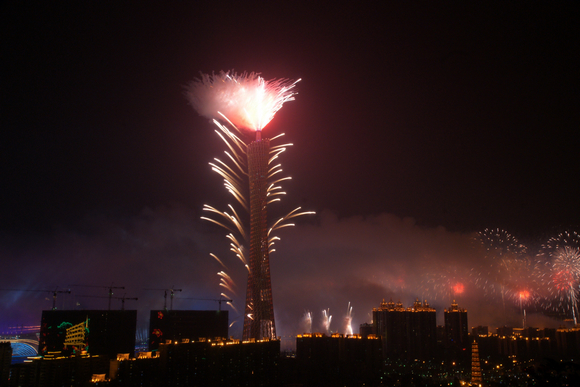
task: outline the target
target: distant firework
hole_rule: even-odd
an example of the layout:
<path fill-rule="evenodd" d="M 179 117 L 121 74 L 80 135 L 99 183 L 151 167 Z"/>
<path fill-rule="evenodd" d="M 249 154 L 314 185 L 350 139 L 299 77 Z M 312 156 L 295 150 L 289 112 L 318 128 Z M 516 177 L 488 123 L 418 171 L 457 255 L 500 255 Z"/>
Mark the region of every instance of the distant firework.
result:
<path fill-rule="evenodd" d="M 534 277 L 536 263 L 528 257 L 522 257 L 522 258 L 511 260 L 507 263 L 510 272 L 508 276 L 505 277 L 505 289 L 506 297 L 510 299 L 516 304 L 522 306 L 532 305 L 538 298 L 537 283 Z"/>
<path fill-rule="evenodd" d="M 302 328 L 305 333 L 312 333 L 312 314 L 310 311 L 306 311 L 303 316 L 302 321 Z"/>
<path fill-rule="evenodd" d="M 372 278 L 380 283 L 384 286 L 395 292 L 403 293 L 408 285 L 407 282 L 408 273 L 407 272 L 408 268 L 404 265 L 400 263 L 396 262 L 392 262 L 388 269 L 383 272 L 374 272 Z"/>
<path fill-rule="evenodd" d="M 421 298 L 428 298 L 431 300 L 441 300 L 447 302 L 451 302 L 457 299 L 465 293 L 469 278 L 467 269 L 461 268 L 454 265 L 448 265 L 448 266 L 436 268 L 430 267 L 424 269 L 421 285 L 422 289 Z"/>
<path fill-rule="evenodd" d="M 330 315 L 330 313 L 329 309 L 325 309 L 327 310 L 322 310 L 322 325 L 324 332 L 324 333 L 329 334 L 330 332 L 330 326 L 332 319 L 332 315 Z"/>
<path fill-rule="evenodd" d="M 553 309 L 559 309 L 570 313 L 576 325 L 578 318 L 578 306 L 580 286 L 580 238 L 578 233 L 567 231 L 549 239 L 547 243 L 543 245 L 539 255 L 539 272 L 540 283 L 555 302 Z M 546 302 L 550 303 L 549 298 Z"/>
<path fill-rule="evenodd" d="M 216 163 L 210 163 L 212 170 L 224 178 L 225 188 L 245 211 L 250 213 L 249 226 L 247 217 L 242 216 L 231 204 L 226 212 L 207 205 L 203 209 L 213 214 L 217 219 L 205 217 L 201 218 L 219 225 L 229 231 L 226 236 L 230 243 L 230 249 L 248 270 L 243 339 L 276 338 L 275 322 L 271 288 L 269 254 L 274 251 L 273 246 L 278 238 L 271 233 L 283 227 L 294 226 L 288 220 L 311 212 L 300 212 L 298 207 L 267 227 L 267 205 L 280 200 L 279 196 L 285 194 L 279 184 L 291 177 L 276 177 L 282 172 L 281 165 L 273 163 L 289 144 L 270 146 L 270 139 L 261 139 L 261 131 L 272 119 L 285 102 L 294 100 L 294 88 L 298 80 L 277 79 L 266 81 L 256 73 L 221 72 L 217 74 L 203 74 L 189 85 L 186 95 L 191 104 L 200 115 L 212 118 L 217 128 L 216 132 L 226 145 L 227 163 L 215 158 Z M 220 285 L 232 294 L 235 284 L 225 272 L 220 271 Z M 255 138 L 249 144 L 216 119 L 228 122 L 241 137 L 247 136 L 246 130 L 255 131 Z M 225 264 L 214 254 L 210 255 L 225 268 Z"/>
<path fill-rule="evenodd" d="M 345 318 L 345 334 L 348 335 L 353 335 L 352 322 L 352 307 L 350 302 L 349 301 Z"/>
<path fill-rule="evenodd" d="M 460 282 L 456 282 L 451 288 L 454 295 L 460 295 L 464 293 L 465 288 L 464 284 Z"/>
<path fill-rule="evenodd" d="M 486 294 L 493 295 L 499 295 L 502 301 L 503 306 L 505 307 L 505 299 L 509 292 L 509 283 L 513 282 L 513 278 L 520 275 L 515 268 L 519 266 L 518 260 L 524 259 L 527 252 L 527 247 L 519 242 L 516 238 L 504 230 L 498 229 L 486 229 L 479 233 L 476 239 L 477 245 L 483 252 L 484 258 L 479 267 L 474 268 L 475 282 L 476 286 L 482 288 Z"/>

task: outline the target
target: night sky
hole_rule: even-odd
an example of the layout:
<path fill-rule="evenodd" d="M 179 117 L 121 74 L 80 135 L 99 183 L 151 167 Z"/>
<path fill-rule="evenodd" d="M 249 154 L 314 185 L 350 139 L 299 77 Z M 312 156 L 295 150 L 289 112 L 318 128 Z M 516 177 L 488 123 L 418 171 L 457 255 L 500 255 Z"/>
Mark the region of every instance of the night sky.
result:
<path fill-rule="evenodd" d="M 284 230 L 271 258 L 275 310 L 279 336 L 299 333 L 303 312 L 312 311 L 318 328 L 322 308 L 335 315 L 330 329 L 339 331 L 349 301 L 353 306 L 355 332 L 384 297 L 402 300 L 407 307 L 416 297 L 427 299 L 440 310 L 450 305 L 450 297 L 420 289 L 422 284 L 445 280 L 458 267 L 468 288 L 458 301 L 469 309 L 470 324 L 517 324 L 517 310 L 493 318 L 494 299 L 484 289 L 468 286 L 477 258 L 469 248 L 474 234 L 486 228 L 502 228 L 529 246 L 530 256 L 550 236 L 578 225 L 579 36 L 578 7 L 571 2 L 514 5 L 405 3 L 376 6 L 268 2 L 259 6 L 244 2 L 164 2 L 153 6 L 135 2 L 5 2 L 0 6 L 1 124 L 0 249 L 3 289 L 41 290 L 69 288 L 73 284 L 126 286 L 114 295 L 140 298 L 125 307 L 139 309 L 139 325 L 144 327 L 149 309 L 163 308 L 163 293 L 144 288 L 182 288 L 174 302 L 175 309 L 217 309 L 217 303 L 193 298 L 219 298 L 219 264 L 208 255 L 212 251 L 225 261 L 238 286 L 233 303 L 243 312 L 245 270 L 230 252 L 223 229 L 199 219 L 204 202 L 223 209 L 230 200 L 220 179 L 207 164 L 225 151 L 209 120 L 196 114 L 184 96 L 185 87 L 201 73 L 224 70 L 259 72 L 265 78 L 301 79 L 295 101 L 286 103 L 264 131 L 264 137 L 285 132 L 285 141 L 294 143 L 281 158 L 284 172 L 294 178 L 285 184 L 285 202 L 272 210 L 273 216 L 299 206 L 318 215 L 296 219 L 297 228 Z M 0 331 L 16 324 L 38 324 L 41 310 L 52 306 L 50 293 L 0 290 Z M 107 289 L 75 287 L 72 295 L 60 296 L 58 308 L 106 308 L 107 299 L 83 298 L 79 295 L 107 295 Z M 229 308 L 235 335 L 243 320 Z"/>

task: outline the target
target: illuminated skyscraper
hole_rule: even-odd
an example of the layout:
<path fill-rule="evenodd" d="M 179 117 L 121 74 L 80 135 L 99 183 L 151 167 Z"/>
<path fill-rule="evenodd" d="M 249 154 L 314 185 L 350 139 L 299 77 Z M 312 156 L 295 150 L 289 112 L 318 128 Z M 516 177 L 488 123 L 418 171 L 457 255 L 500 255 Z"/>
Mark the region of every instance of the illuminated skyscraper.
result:
<path fill-rule="evenodd" d="M 250 249 L 245 312 L 243 335 L 243 340 L 268 338 L 275 339 L 276 335 L 270 274 L 267 217 L 268 164 L 270 147 L 268 139 L 262 139 L 258 130 L 256 140 L 249 144 L 247 150 L 248 167 L 250 187 Z"/>

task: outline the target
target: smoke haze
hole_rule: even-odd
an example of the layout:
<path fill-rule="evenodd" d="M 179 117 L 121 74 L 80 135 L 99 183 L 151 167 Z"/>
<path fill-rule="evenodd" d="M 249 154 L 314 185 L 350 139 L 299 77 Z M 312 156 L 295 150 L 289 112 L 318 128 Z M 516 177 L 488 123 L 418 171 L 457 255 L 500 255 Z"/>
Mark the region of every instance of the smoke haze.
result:
<path fill-rule="evenodd" d="M 271 255 L 272 286 L 278 335 L 289 336 L 304 332 L 304 311 L 312 311 L 312 331 L 324 331 L 322 310 L 333 316 L 329 331 L 345 333 L 345 320 L 348 303 L 352 305 L 352 327 L 356 334 L 360 323 L 371 322 L 371 311 L 383 300 L 401 301 L 406 308 L 416 299 L 425 300 L 438 311 L 438 324 L 442 324 L 442 308 L 448 308 L 453 298 L 468 311 L 469 325 L 518 326 L 522 323 L 519 306 L 509 299 L 503 307 L 500 300 L 474 284 L 473 270 L 482 258 L 473 247 L 474 235 L 447 231 L 443 228 L 418 227 L 413 219 L 384 214 L 374 216 L 341 218 L 327 209 L 315 217 L 299 219 L 297 227 L 283 229 Z M 2 289 L 47 290 L 72 288 L 73 294 L 59 294 L 56 303 L 58 309 L 106 309 L 108 290 L 70 285 L 125 286 L 115 291 L 115 297 L 138 297 L 139 301 L 126 301 L 126 309 L 138 309 L 138 327 L 146 327 L 149 310 L 164 307 L 164 289 L 173 287 L 184 291 L 175 293 L 173 309 L 217 309 L 217 302 L 194 299 L 218 299 L 222 290 L 217 274 L 223 267 L 208 254 L 214 253 L 223 261 L 235 284 L 234 305 L 242 312 L 245 296 L 246 269 L 228 248 L 225 232 L 217 226 L 201 221 L 199 212 L 179 205 L 143 210 L 139 216 L 122 219 L 102 215 L 87 218 L 73 230 L 55 227 L 53 233 L 25 243 L 3 239 L 1 255 L 6 275 Z M 0 323 L 2 327 L 21 325 L 38 325 L 42 311 L 52 307 L 52 292 L 6 291 L 0 293 Z M 231 334 L 240 337 L 243 317 L 223 303 L 221 308 L 230 310 Z M 556 321 L 529 313 L 528 325 L 554 326 Z M 462 280 L 465 290 L 460 294 L 452 294 L 450 282 Z M 120 300 L 113 299 L 112 309 L 120 309 Z M 103 298 L 84 298 L 80 295 L 102 296 Z"/>

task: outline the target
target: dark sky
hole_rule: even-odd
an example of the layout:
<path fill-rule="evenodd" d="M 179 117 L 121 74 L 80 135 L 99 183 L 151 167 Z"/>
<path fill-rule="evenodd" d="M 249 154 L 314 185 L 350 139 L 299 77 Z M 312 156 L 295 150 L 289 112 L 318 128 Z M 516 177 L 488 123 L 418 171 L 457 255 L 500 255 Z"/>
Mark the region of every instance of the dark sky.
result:
<path fill-rule="evenodd" d="M 203 203 L 224 207 L 228 200 L 219 177 L 211 173 L 208 163 L 224 151 L 211 123 L 196 114 L 184 98 L 184 87 L 202 72 L 226 70 L 261 72 L 264 78 L 302 78 L 295 101 L 285 104 L 263 133 L 286 133 L 286 140 L 295 144 L 283 156 L 284 171 L 294 178 L 286 186 L 285 205 L 317 211 L 317 216 L 298 221 L 298 228 L 282 235 L 289 245 L 286 260 L 302 264 L 323 281 L 308 292 L 313 306 L 286 295 L 272 262 L 274 291 L 289 302 L 283 307 L 296 313 L 336 303 L 346 310 L 349 290 L 339 299 L 337 290 L 321 296 L 341 276 L 333 271 L 347 262 L 366 268 L 408 262 L 393 253 L 385 264 L 363 251 L 355 228 L 375 227 L 364 236 L 376 234 L 376 251 L 397 251 L 380 230 L 413 227 L 411 245 L 418 245 L 424 234 L 441 233 L 447 241 L 487 228 L 502 228 L 531 244 L 578 223 L 579 40 L 578 7 L 571 2 L 515 5 L 405 3 L 376 6 L 268 2 L 258 6 L 244 2 L 166 2 L 152 6 L 139 2 L 5 2 L 1 7 L 1 138 L 0 239 L 3 265 L 14 273 L 7 287 L 43 289 L 75 283 L 98 284 L 127 283 L 144 298 L 143 287 L 189 287 L 188 297 L 213 298 L 220 290 L 202 284 L 218 282 L 208 251 L 228 250 L 222 231 L 199 220 Z M 375 283 L 376 295 L 360 290 L 370 301 L 358 310 L 358 322 L 392 287 Z M 16 321 L 28 314 L 14 311 L 20 294 L 5 292 L 3 302 Z M 171 274 L 191 272 L 196 285 Z M 321 236 L 303 249 L 295 250 L 313 235 Z M 331 247 L 339 239 L 348 246 Z M 140 300 L 139 310 L 150 307 Z M 238 295 L 243 304 L 243 284 Z M 353 288 L 362 283 L 352 278 Z"/>

